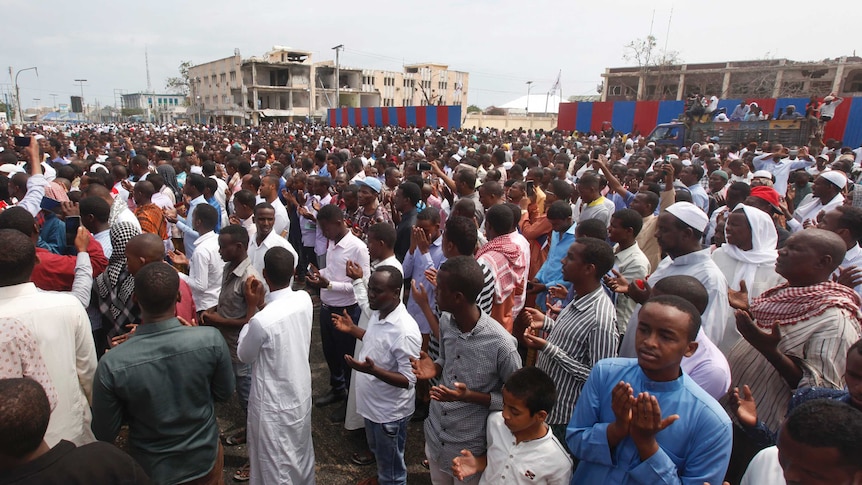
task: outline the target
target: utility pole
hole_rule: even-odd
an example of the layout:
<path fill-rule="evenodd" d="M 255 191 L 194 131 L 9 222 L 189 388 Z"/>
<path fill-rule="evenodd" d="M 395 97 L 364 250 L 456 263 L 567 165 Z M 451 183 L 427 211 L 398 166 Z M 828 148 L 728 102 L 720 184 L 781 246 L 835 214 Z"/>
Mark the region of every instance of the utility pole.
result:
<path fill-rule="evenodd" d="M 18 82 L 18 76 L 22 72 L 29 70 L 34 70 L 38 78 L 38 71 L 37 67 L 30 67 L 18 70 L 14 78 L 15 94 L 18 111 L 19 122 L 23 125 L 24 121 L 21 104 Z M 12 68 L 10 66 L 10 77 L 12 72 Z"/>
<path fill-rule="evenodd" d="M 55 111 L 57 111 L 57 106 L 56 102 L 57 94 L 50 94 L 50 95 L 52 98 L 52 109 Z"/>
<path fill-rule="evenodd" d="M 340 74 L 340 60 L 339 53 L 344 47 L 343 43 L 331 48 L 336 51 L 335 79 L 336 91 L 336 108 L 340 108 L 340 84 L 339 80 Z"/>
<path fill-rule="evenodd" d="M 86 113 L 86 105 L 84 101 L 83 88 L 83 83 L 88 81 L 86 80 L 88 79 L 75 79 L 74 81 L 78 83 L 79 83 L 81 95 L 82 113 L 85 119 L 87 118 Z"/>
<path fill-rule="evenodd" d="M 526 83 L 528 87 L 527 90 L 527 99 L 525 111 L 525 116 L 528 116 L 529 112 L 529 100 L 531 88 L 533 81 L 527 81 Z"/>

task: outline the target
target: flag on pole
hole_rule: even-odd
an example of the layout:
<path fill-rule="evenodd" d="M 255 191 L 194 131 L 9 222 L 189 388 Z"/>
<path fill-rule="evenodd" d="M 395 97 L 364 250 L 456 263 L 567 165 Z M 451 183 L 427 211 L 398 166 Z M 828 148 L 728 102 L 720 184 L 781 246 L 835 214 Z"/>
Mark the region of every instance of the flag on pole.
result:
<path fill-rule="evenodd" d="M 557 77 L 555 82 L 552 86 L 550 90 L 550 92 L 555 92 L 560 88 L 561 78 L 561 70 L 560 70 Z"/>

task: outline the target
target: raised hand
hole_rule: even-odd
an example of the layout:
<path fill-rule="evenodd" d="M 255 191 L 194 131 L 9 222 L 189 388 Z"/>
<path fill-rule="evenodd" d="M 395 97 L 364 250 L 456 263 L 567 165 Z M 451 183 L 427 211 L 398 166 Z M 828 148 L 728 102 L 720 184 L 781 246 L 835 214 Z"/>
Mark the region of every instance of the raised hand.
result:
<path fill-rule="evenodd" d="M 363 276 L 363 272 L 362 267 L 358 264 L 350 260 L 346 261 L 346 276 L 354 280 L 361 279 Z"/>
<path fill-rule="evenodd" d="M 462 401 L 468 392 L 466 384 L 459 382 L 455 382 L 453 388 L 449 388 L 444 385 L 433 386 L 430 391 L 431 399 L 442 402 Z"/>
<path fill-rule="evenodd" d="M 168 260 L 169 259 L 173 265 L 189 265 L 189 260 L 185 254 L 177 250 L 172 250 L 167 253 Z"/>
<path fill-rule="evenodd" d="M 629 281 L 616 269 L 612 269 L 613 277 L 606 275 L 602 279 L 606 286 L 616 293 L 623 294 L 627 294 L 631 286 Z"/>
<path fill-rule="evenodd" d="M 555 285 L 548 288 L 548 292 L 551 297 L 563 300 L 568 297 L 568 290 L 565 286 L 561 285 Z"/>
<path fill-rule="evenodd" d="M 833 281 L 848 287 L 852 289 L 861 284 L 862 284 L 862 268 L 855 266 L 850 266 L 846 267 L 839 267 L 839 271 L 837 276 L 833 275 Z"/>
<path fill-rule="evenodd" d="M 412 370 L 417 379 L 422 380 L 428 380 L 437 377 L 437 366 L 427 353 L 423 351 L 420 351 L 420 359 L 410 358 Z"/>
<path fill-rule="evenodd" d="M 253 276 L 249 276 L 246 280 L 244 286 L 244 295 L 247 305 L 259 308 L 264 303 L 264 290 L 262 282 Z"/>
<path fill-rule="evenodd" d="M 669 426 L 680 418 L 675 414 L 663 419 L 658 401 L 655 397 L 646 392 L 641 392 L 632 408 L 632 416 L 629 430 L 629 434 L 640 452 L 642 461 L 658 451 L 658 446 L 655 440 L 655 435 Z"/>
<path fill-rule="evenodd" d="M 735 313 L 737 329 L 743 337 L 747 341 L 756 349 L 763 354 L 767 354 L 776 350 L 781 339 L 781 334 L 780 325 L 774 324 L 772 330 L 769 334 L 761 331 L 751 318 L 751 317 L 746 311 L 737 310 Z"/>
<path fill-rule="evenodd" d="M 371 373 L 375 365 L 373 361 L 370 357 L 366 357 L 365 361 L 358 361 L 354 359 L 351 355 L 345 353 L 344 357 L 346 362 L 350 367 L 358 372 L 367 373 Z"/>
<path fill-rule="evenodd" d="M 88 248 L 91 236 L 88 230 L 83 226 L 79 226 L 76 235 L 74 242 L 75 247 L 78 252 L 86 252 L 87 248 Z"/>
<path fill-rule="evenodd" d="M 526 328 L 523 337 L 523 341 L 526 347 L 536 350 L 543 350 L 547 344 L 547 340 L 536 336 L 537 330 L 533 329 L 531 324 L 531 327 Z"/>
<path fill-rule="evenodd" d="M 333 326 L 338 330 L 345 333 L 350 333 L 355 324 L 350 316 L 346 310 L 344 310 L 342 316 L 334 313 L 331 316 Z"/>
<path fill-rule="evenodd" d="M 424 275 L 426 279 L 432 287 L 436 288 L 437 284 L 437 274 L 438 270 L 435 268 L 430 268 L 425 270 Z"/>
<path fill-rule="evenodd" d="M 630 384 L 621 381 L 612 389 L 612 410 L 615 416 L 615 425 L 626 434 L 628 434 L 630 425 L 632 418 L 632 410 L 636 400 L 633 396 L 633 390 Z"/>
<path fill-rule="evenodd" d="M 472 452 L 466 449 L 462 449 L 459 456 L 453 459 L 452 471 L 456 479 L 463 481 L 465 478 L 475 474 L 479 471 L 478 467 L 477 458 L 472 453 Z"/>
<path fill-rule="evenodd" d="M 756 402 L 748 385 L 744 385 L 740 394 L 740 388 L 734 388 L 730 396 L 729 403 L 738 420 L 743 426 L 751 428 L 756 426 L 758 418 L 757 419 Z"/>
<path fill-rule="evenodd" d="M 423 308 L 430 305 L 429 301 L 428 294 L 423 285 L 415 280 L 411 280 L 411 296 L 420 308 Z"/>
<path fill-rule="evenodd" d="M 728 296 L 728 300 L 731 307 L 738 310 L 748 311 L 749 307 L 749 302 L 747 286 L 744 280 L 741 280 L 739 284 L 740 290 L 736 291 L 729 287 L 727 288 Z"/>

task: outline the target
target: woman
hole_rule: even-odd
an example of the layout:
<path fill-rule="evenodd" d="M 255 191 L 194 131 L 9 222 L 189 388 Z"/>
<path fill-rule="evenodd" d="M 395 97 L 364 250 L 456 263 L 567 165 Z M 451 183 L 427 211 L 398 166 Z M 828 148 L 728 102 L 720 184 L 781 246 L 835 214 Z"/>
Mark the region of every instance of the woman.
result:
<path fill-rule="evenodd" d="M 129 222 L 118 222 L 111 227 L 110 236 L 112 247 L 112 253 L 106 270 L 95 279 L 94 283 L 95 291 L 98 296 L 98 307 L 102 314 L 102 323 L 103 335 L 107 334 L 107 341 L 96 342 L 97 350 L 107 348 L 109 342 L 114 337 L 125 333 L 129 330 L 126 325 L 138 322 L 140 318 L 140 311 L 132 298 L 134 290 L 134 280 L 127 268 L 126 246 L 130 240 L 141 232 Z"/>
<path fill-rule="evenodd" d="M 734 300 L 740 298 L 748 298 L 749 302 L 766 290 L 776 286 L 785 280 L 775 272 L 778 236 L 772 219 L 764 212 L 756 208 L 740 204 L 728 215 L 725 225 L 725 235 L 726 243 L 716 250 L 712 255 L 713 260 L 722 271 L 729 285 L 728 293 L 731 306 L 734 306 Z M 725 354 L 740 338 L 736 326 L 734 313 L 730 311 L 724 337 L 721 342 L 715 342 Z"/>

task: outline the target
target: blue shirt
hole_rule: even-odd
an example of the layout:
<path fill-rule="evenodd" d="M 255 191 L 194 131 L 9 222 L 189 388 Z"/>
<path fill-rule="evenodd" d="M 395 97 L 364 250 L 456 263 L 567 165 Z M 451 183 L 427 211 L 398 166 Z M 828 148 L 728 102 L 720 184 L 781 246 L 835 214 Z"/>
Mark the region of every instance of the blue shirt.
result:
<path fill-rule="evenodd" d="M 575 240 L 575 232 L 577 224 L 573 223 L 562 235 L 559 231 L 552 231 L 551 242 L 547 258 L 535 276 L 536 280 L 548 287 L 560 284 L 564 285 L 567 289 L 571 288 L 571 283 L 565 282 L 562 275 L 562 260 L 566 255 L 569 248 Z M 548 294 L 547 290 L 538 294 L 536 300 L 537 304 L 542 311 L 546 311 L 546 299 Z"/>
<path fill-rule="evenodd" d="M 211 206 L 217 210 L 217 214 L 221 214 L 221 206 L 218 202 L 215 197 L 212 197 L 206 201 Z M 216 234 L 220 233 L 221 225 L 221 217 L 216 218 L 216 226 L 214 230 Z"/>
<path fill-rule="evenodd" d="M 208 203 L 202 195 L 190 201 L 189 208 L 187 215 L 185 218 L 178 217 L 177 226 L 183 233 L 183 237 L 186 256 L 190 259 L 192 256 L 195 248 L 195 244 L 199 236 L 198 232 L 193 229 L 191 225 L 193 220 L 193 213 L 196 206 L 202 203 Z"/>
<path fill-rule="evenodd" d="M 443 254 L 442 245 L 442 235 L 430 245 L 428 253 L 422 254 L 417 247 L 412 254 L 408 251 L 402 264 L 403 268 L 403 273 L 405 281 L 412 279 L 418 285 L 423 285 L 428 295 L 430 304 L 434 309 L 435 297 L 435 290 L 434 286 L 430 285 L 424 275 L 425 270 L 433 268 L 437 270 L 446 259 Z M 411 294 L 406 307 L 411 316 L 415 319 L 422 334 L 430 334 L 431 330 L 430 325 L 421 309 Z"/>
<path fill-rule="evenodd" d="M 704 188 L 700 184 L 700 182 L 688 187 L 688 189 L 692 198 L 692 203 L 702 210 L 706 214 L 708 214 L 709 208 L 709 197 Z"/>
<path fill-rule="evenodd" d="M 580 395 L 566 433 L 566 441 L 571 452 L 581 461 L 570 483 L 579 485 L 600 484 L 678 484 L 701 485 L 706 481 L 713 484 L 722 483 L 729 462 L 732 446 L 732 429 L 730 419 L 717 401 L 704 391 L 686 373 L 671 382 L 654 382 L 645 375 L 635 359 L 612 358 L 602 360 L 595 365 Z M 626 437 L 612 451 L 608 445 L 607 428 L 615 419 L 611 406 L 612 390 L 619 381 L 629 382 L 636 397 L 640 392 L 648 392 L 658 399 L 663 419 L 676 413 L 680 418 L 655 436 L 660 449 L 645 461 L 641 461 L 636 447 L 630 437 Z"/>

